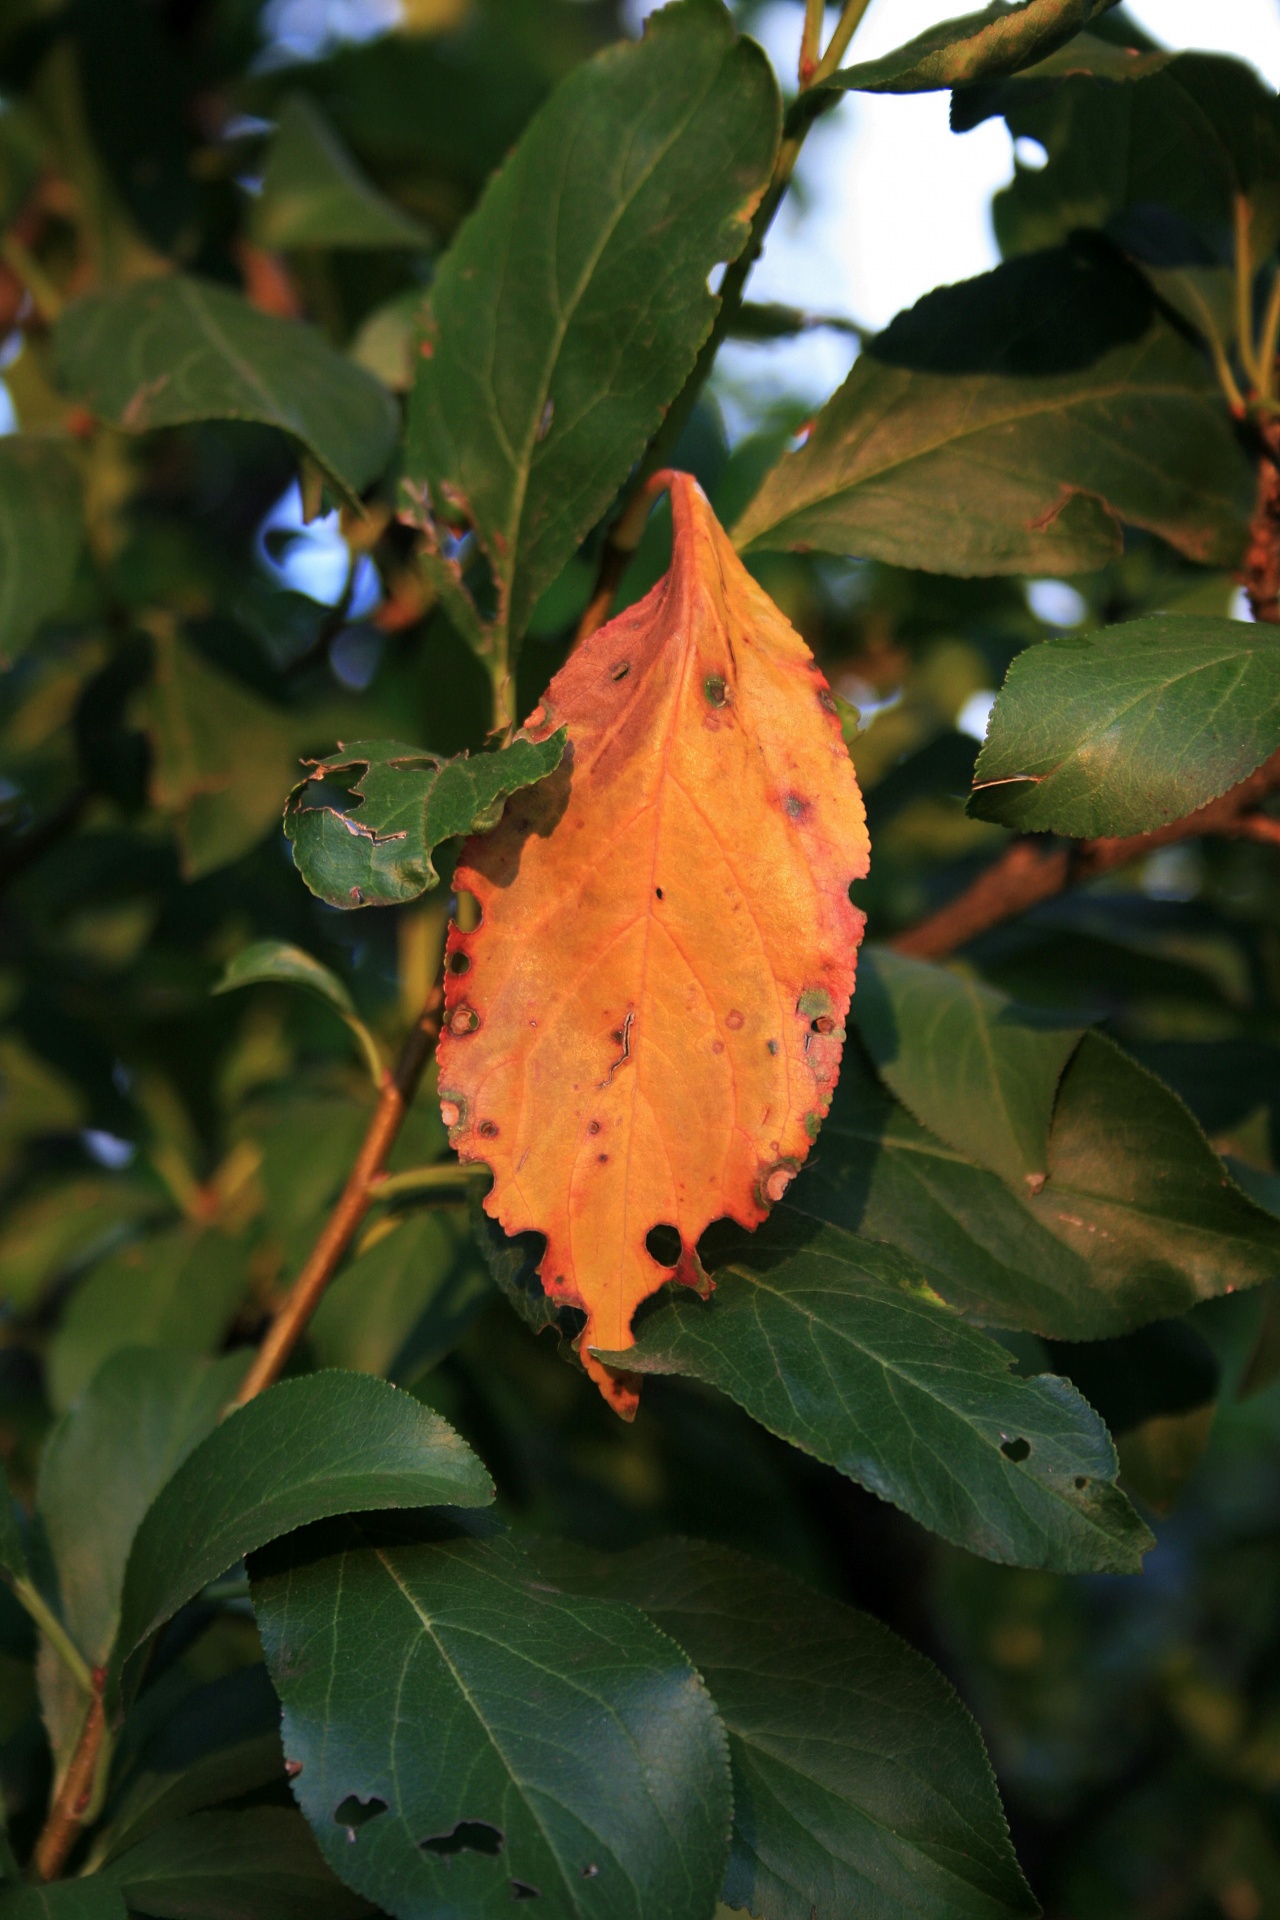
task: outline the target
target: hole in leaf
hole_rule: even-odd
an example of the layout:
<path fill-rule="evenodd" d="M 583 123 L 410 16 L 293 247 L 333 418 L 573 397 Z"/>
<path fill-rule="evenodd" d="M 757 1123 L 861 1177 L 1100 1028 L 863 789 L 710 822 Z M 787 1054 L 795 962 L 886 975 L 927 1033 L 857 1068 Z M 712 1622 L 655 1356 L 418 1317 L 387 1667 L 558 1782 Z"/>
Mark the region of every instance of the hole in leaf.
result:
<path fill-rule="evenodd" d="M 468 954 L 460 950 L 456 950 L 449 957 L 448 966 L 451 973 L 455 975 L 465 974 L 470 969 L 471 961 Z"/>
<path fill-rule="evenodd" d="M 600 1870 L 598 1864 L 591 1862 L 580 1869 L 580 1877 L 587 1879 L 591 1879 L 598 1877 Z"/>
<path fill-rule="evenodd" d="M 387 1811 L 387 1801 L 373 1794 L 366 1799 L 353 1794 L 347 1796 L 336 1808 L 333 1816 L 335 1823 L 346 1828 L 350 1839 L 355 1840 L 357 1830 Z"/>
<path fill-rule="evenodd" d="M 727 692 L 725 679 L 719 675 L 709 675 L 704 682 L 704 693 L 709 703 L 714 707 L 719 707 L 726 704 Z"/>
<path fill-rule="evenodd" d="M 460 1821 L 448 1832 L 428 1837 L 419 1843 L 422 1849 L 447 1857 L 466 1850 L 494 1857 L 501 1851 L 504 1843 L 503 1833 L 490 1823 L 465 1819 Z"/>
<path fill-rule="evenodd" d="M 1081 1475 L 1075 1476 L 1074 1485 L 1077 1490 L 1083 1490 L 1087 1488 L 1089 1484 L 1089 1480 L 1087 1476 Z"/>
<path fill-rule="evenodd" d="M 528 1883 L 513 1878 L 510 1883 L 513 1898 L 517 1900 L 531 1899 L 540 1897 L 540 1890 Z"/>
<path fill-rule="evenodd" d="M 681 1236 L 677 1228 L 667 1223 L 660 1223 L 651 1229 L 646 1237 L 646 1249 L 657 1264 L 671 1269 L 678 1265 L 682 1250 Z"/>
<path fill-rule="evenodd" d="M 1030 1444 L 1023 1436 L 1015 1439 L 1006 1440 L 1001 1443 L 1001 1450 L 1005 1457 L 1016 1464 L 1024 1461 L 1030 1456 L 1031 1448 Z"/>

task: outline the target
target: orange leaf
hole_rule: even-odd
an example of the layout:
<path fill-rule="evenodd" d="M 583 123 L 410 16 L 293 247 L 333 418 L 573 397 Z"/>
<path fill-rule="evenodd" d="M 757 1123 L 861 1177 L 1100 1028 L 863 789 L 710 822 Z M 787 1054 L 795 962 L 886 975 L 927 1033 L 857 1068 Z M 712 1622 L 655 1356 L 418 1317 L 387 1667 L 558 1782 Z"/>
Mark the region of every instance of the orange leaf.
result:
<path fill-rule="evenodd" d="M 695 1249 L 700 1233 L 718 1217 L 757 1227 L 805 1159 L 837 1077 L 864 916 L 849 901 L 848 886 L 868 870 L 863 806 L 828 686 L 801 638 L 742 566 L 695 480 L 675 473 L 659 477 L 672 493 L 673 566 L 646 598 L 591 635 L 558 673 L 525 730 L 536 740 L 563 724 L 570 740 L 559 771 L 512 799 L 497 830 L 467 842 L 455 878 L 483 910 L 477 929 L 448 935 L 445 1031 L 438 1048 L 442 1109 L 460 1159 L 488 1162 L 495 1180 L 485 1206 L 509 1233 L 535 1229 L 547 1237 L 540 1273 L 549 1297 L 587 1312 L 578 1352 L 608 1399 L 628 1417 L 636 1406 L 635 1378 L 605 1368 L 589 1351 L 627 1348 L 637 1305 L 672 1277 L 707 1289 Z M 645 1243 L 658 1225 L 678 1230 L 681 1251 L 673 1272 Z"/>

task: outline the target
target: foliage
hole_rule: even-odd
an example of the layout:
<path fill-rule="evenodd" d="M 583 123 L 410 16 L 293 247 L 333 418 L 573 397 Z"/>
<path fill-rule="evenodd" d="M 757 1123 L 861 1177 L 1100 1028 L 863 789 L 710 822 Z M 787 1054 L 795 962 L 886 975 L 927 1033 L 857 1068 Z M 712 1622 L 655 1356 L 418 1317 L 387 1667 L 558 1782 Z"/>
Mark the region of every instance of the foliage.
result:
<path fill-rule="evenodd" d="M 1158 48 L 1107 0 L 1022 0 L 944 23 L 877 62 L 856 57 L 862 3 L 791 8 L 795 61 L 777 74 L 751 35 L 756 0 L 670 0 L 635 37 L 614 0 L 414 0 L 377 36 L 287 58 L 254 0 L 10 8 L 0 22 L 0 304 L 15 428 L 0 443 L 0 1920 L 484 1916 L 528 1900 L 550 1920 L 768 1920 L 1255 1919 L 1280 1907 L 1276 1786 L 1280 1485 L 1280 682 L 1280 105 L 1245 62 Z M 948 89 L 956 136 L 993 115 L 1046 150 L 995 198 L 1000 267 L 927 296 L 861 349 L 816 418 L 776 392 L 769 355 L 813 316 L 742 300 L 813 123 L 852 92 Z M 732 445 L 718 347 L 736 335 Z"/>

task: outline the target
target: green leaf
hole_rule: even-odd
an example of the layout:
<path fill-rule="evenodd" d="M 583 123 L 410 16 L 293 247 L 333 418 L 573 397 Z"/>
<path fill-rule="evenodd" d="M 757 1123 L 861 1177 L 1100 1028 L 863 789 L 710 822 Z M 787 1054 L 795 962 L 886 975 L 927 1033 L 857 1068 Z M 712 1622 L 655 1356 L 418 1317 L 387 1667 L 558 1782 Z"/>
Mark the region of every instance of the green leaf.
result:
<path fill-rule="evenodd" d="M 149 1349 L 125 1349 L 106 1362 L 77 1403 L 54 1427 L 42 1457 L 36 1503 L 56 1566 L 64 1623 L 91 1666 L 105 1662 L 115 1636 L 126 1564 L 136 1531 L 155 1495 L 214 1425 L 244 1372 L 247 1356 L 240 1354 L 213 1363 L 189 1354 Z"/>
<path fill-rule="evenodd" d="M 0 1572 L 23 1579 L 27 1572 L 27 1558 L 12 1494 L 2 1464 L 0 1464 Z"/>
<path fill-rule="evenodd" d="M 1047 1163 L 1050 1123 L 1060 1075 L 1084 1030 L 1077 1026 L 1054 1025 L 973 978 L 872 946 L 861 953 L 854 1012 L 864 1040 L 881 1077 L 913 1116 L 950 1146 L 966 1153 L 1010 1182 L 1043 1179 Z"/>
<path fill-rule="evenodd" d="M 268 249 L 350 248 L 426 248 L 431 240 L 423 228 L 380 192 L 361 171 L 316 104 L 303 93 L 291 93 L 283 102 L 263 173 L 261 192 L 254 203 L 249 227 L 255 243 Z"/>
<path fill-rule="evenodd" d="M 229 962 L 214 993 L 220 994 L 253 984 L 289 984 L 303 987 L 327 1001 L 339 1014 L 359 1042 L 375 1085 L 380 1087 L 384 1068 L 381 1052 L 370 1030 L 360 1019 L 345 985 L 328 969 L 301 948 L 283 941 L 267 939 L 251 943 Z"/>
<path fill-rule="evenodd" d="M 713 267 L 738 255 L 773 164 L 780 122 L 777 90 L 767 60 L 752 42 L 738 38 L 720 0 L 679 0 L 649 19 L 642 42 L 615 46 L 570 73 L 537 115 L 442 261 L 433 285 L 412 404 L 406 465 L 412 488 L 468 515 L 494 574 L 500 629 L 522 635 L 534 604 L 606 509 L 690 371 L 719 307 L 706 282 Z"/>
<path fill-rule="evenodd" d="M 1250 64 L 1219 55 L 1196 53 L 1120 56 L 1088 37 L 1035 70 L 955 96 L 951 119 L 959 132 L 994 112 L 1003 113 L 1012 135 L 1040 140 L 1049 158 L 1040 169 L 1017 168 L 1012 183 L 995 196 L 993 215 L 998 241 L 1005 253 L 1056 244 L 1081 226 L 1114 226 L 1121 236 L 1150 229 L 1150 211 L 1167 209 L 1188 223 L 1213 256 L 1230 240 L 1237 197 L 1249 202 L 1254 260 L 1263 262 L 1280 236 L 1280 102 Z"/>
<path fill-rule="evenodd" d="M 1014 73 L 1050 55 L 1098 16 L 1116 4 L 1118 0 L 1024 0 L 1012 7 L 998 2 L 984 10 L 937 24 L 901 47 L 877 59 L 837 71 L 814 92 L 849 91 L 908 93 L 952 87 Z"/>
<path fill-rule="evenodd" d="M 56 1411 L 63 1411 L 79 1398 L 101 1365 L 123 1347 L 171 1348 L 198 1354 L 218 1351 L 249 1286 L 247 1249 L 216 1230 L 183 1224 L 118 1249 L 90 1273 L 71 1298 L 50 1347 L 48 1361 L 49 1394 Z"/>
<path fill-rule="evenodd" d="M 1192 558 L 1227 566 L 1239 562 L 1254 485 L 1209 365 L 1156 308 L 1150 290 L 1133 270 L 1099 251 L 1080 246 L 1017 259 L 973 280 L 930 293 L 873 340 L 819 417 L 807 442 L 773 468 L 734 531 L 744 550 L 795 546 L 880 559 L 896 565 L 964 575 L 1016 572 L 1070 573 L 1100 567 L 1120 552 L 1119 520 L 1155 533 Z"/>
<path fill-rule="evenodd" d="M 308 1330 L 308 1337 L 320 1365 L 384 1375 L 403 1382 L 448 1351 L 491 1295 L 486 1276 L 479 1270 L 469 1240 L 441 1210 L 432 1207 L 386 1223 L 383 1232 L 331 1282 Z"/>
<path fill-rule="evenodd" d="M 153 806 L 172 817 L 181 849 L 184 878 L 197 879 L 244 856 L 274 828 L 296 773 L 300 716 L 272 707 L 211 665 L 166 622 L 156 625 L 154 677 L 137 704 L 152 747 L 150 794 Z"/>
<path fill-rule="evenodd" d="M 614 1558 L 534 1549 L 550 1580 L 571 1591 L 598 1593 L 633 1603 L 682 1648 L 706 1681 L 728 1732 L 733 1779 L 734 1835 L 723 1897 L 728 1905 L 768 1920 L 805 1920 L 866 1913 L 880 1920 L 987 1920 L 1039 1912 L 1013 1855 L 995 1783 L 977 1725 L 935 1667 L 872 1617 L 824 1598 L 785 1574 L 725 1548 L 669 1539 Z"/>
<path fill-rule="evenodd" d="M 38 1135 L 73 1132 L 83 1125 L 86 1115 L 85 1101 L 77 1086 L 11 1034 L 0 1034 L 0 1151 Z"/>
<path fill-rule="evenodd" d="M 371 1912 L 367 1904 L 329 1873 L 301 1816 L 283 1807 L 257 1807 L 241 1812 L 197 1812 L 160 1829 L 120 1856 L 98 1876 L 121 1888 L 132 1912 L 162 1920 L 303 1920 L 342 1920 Z"/>
<path fill-rule="evenodd" d="M 0 1915 L 5 1920 L 128 1920 L 124 1899 L 119 1889 L 99 1876 L 56 1882 L 47 1886 L 31 1886 L 0 1891 Z"/>
<path fill-rule="evenodd" d="M 1275 1273 L 1280 1255 L 1278 1223 L 1239 1190 L 1178 1096 L 1101 1034 L 1087 1034 L 1063 1075 L 1051 1138 L 1048 1181 L 1028 1202 L 1029 1208 L 1064 1244 L 1089 1262 L 1092 1286 L 1084 1338 L 1127 1331 L 1150 1320 L 1180 1315 L 1197 1302 L 1256 1285 Z"/>
<path fill-rule="evenodd" d="M 393 1545 L 353 1523 L 324 1536 L 284 1543 L 252 1568 L 254 1602 L 269 1668 L 284 1703 L 284 1750 L 301 1765 L 292 1784 L 326 1858 L 343 1878 L 396 1916 L 506 1913 L 512 1899 L 535 1897 L 545 1920 L 707 1920 L 724 1871 L 731 1812 L 725 1737 L 703 1683 L 678 1648 L 629 1605 L 555 1593 L 511 1542 L 456 1539 Z"/>
<path fill-rule="evenodd" d="M 1091 634 L 1050 639 L 1016 657 L 996 703 L 975 771 L 971 813 L 1025 831 L 1052 831 L 1079 837 L 1141 833 L 1189 815 L 1248 776 L 1280 746 L 1280 640 L 1264 625 L 1210 617 L 1164 614 L 1136 620 Z"/>
<path fill-rule="evenodd" d="M 0 1237 L 0 1296 L 16 1309 L 25 1310 L 35 1305 L 49 1285 L 104 1254 L 142 1220 L 166 1209 L 159 1194 L 130 1180 L 85 1177 L 53 1185 L 11 1209 Z"/>
<path fill-rule="evenodd" d="M 24 651 L 44 621 L 60 610 L 71 588 L 84 539 L 84 509 L 80 476 L 65 442 L 26 434 L 11 434 L 0 439 L 0 665 L 8 665 Z"/>
<path fill-rule="evenodd" d="M 394 296 L 367 315 L 357 332 L 350 349 L 353 359 L 397 393 L 407 392 L 413 383 L 416 340 L 419 332 L 425 295 L 422 288 L 415 287 Z"/>
<path fill-rule="evenodd" d="M 348 496 L 357 496 L 387 465 L 396 435 L 396 412 L 389 395 L 371 375 L 331 348 L 313 328 L 263 314 L 226 288 L 182 275 L 172 275 L 85 297 L 67 309 L 54 327 L 59 372 L 70 391 L 98 416 L 125 431 L 138 432 L 208 420 L 249 420 L 279 428 L 302 446 Z"/>
<path fill-rule="evenodd" d="M 379 1508 L 486 1504 L 493 1499 L 493 1486 L 480 1462 L 443 1419 L 391 1385 L 364 1375 L 326 1372 L 282 1382 L 228 1415 L 160 1491 L 137 1534 L 125 1581 L 118 1663 L 211 1579 L 276 1536 L 327 1516 Z"/>
<path fill-rule="evenodd" d="M 447 839 L 492 829 L 500 819 L 507 796 L 549 775 L 560 765 L 567 735 L 562 727 L 539 742 L 518 734 L 509 746 L 473 757 L 466 753 L 449 760 L 400 742 L 385 740 L 355 742 L 323 761 L 292 791 L 285 812 L 285 830 L 293 845 L 295 862 L 308 888 L 330 905 L 343 908 L 400 904 L 414 899 L 440 882 L 431 855 Z M 329 780 L 345 786 L 357 799 L 342 812 L 321 797 Z M 365 768 L 357 780 L 348 778 L 359 766 Z"/>
<path fill-rule="evenodd" d="M 1064 1571 L 1137 1571 L 1151 1537 L 1114 1484 L 1118 1463 L 1106 1429 L 1073 1387 L 1050 1375 L 1025 1380 L 1010 1374 L 1011 1355 L 944 1306 L 917 1265 L 891 1249 L 806 1220 L 784 1204 L 764 1231 L 742 1241 L 730 1263 L 716 1271 L 716 1293 L 705 1303 L 682 1289 L 640 1324 L 637 1347 L 604 1358 L 638 1373 L 688 1374 L 724 1391 L 765 1427 L 898 1505 L 941 1536 L 992 1560 Z"/>

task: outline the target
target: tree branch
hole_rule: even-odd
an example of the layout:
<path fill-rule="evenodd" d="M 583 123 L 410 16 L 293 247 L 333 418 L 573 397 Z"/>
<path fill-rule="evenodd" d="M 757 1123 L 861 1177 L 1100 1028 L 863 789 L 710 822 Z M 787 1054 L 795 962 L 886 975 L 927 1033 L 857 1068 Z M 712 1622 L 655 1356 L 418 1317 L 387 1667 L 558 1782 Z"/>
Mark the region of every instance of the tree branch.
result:
<path fill-rule="evenodd" d="M 1255 621 L 1280 624 L 1280 419 L 1273 415 L 1255 420 L 1254 424 L 1262 442 L 1258 459 L 1255 504 L 1244 561 L 1237 577 L 1244 587 Z"/>
<path fill-rule="evenodd" d="M 1144 834 L 1063 843 L 1048 836 L 1019 836 L 1004 853 L 953 901 L 887 942 L 894 950 L 922 959 L 944 958 L 983 933 L 1075 885 L 1082 884 L 1169 844 L 1205 835 L 1248 838 L 1280 845 L 1280 822 L 1256 811 L 1263 799 L 1280 789 L 1280 755 L 1278 751 L 1242 783 L 1185 818 Z"/>

